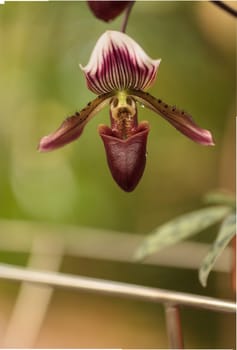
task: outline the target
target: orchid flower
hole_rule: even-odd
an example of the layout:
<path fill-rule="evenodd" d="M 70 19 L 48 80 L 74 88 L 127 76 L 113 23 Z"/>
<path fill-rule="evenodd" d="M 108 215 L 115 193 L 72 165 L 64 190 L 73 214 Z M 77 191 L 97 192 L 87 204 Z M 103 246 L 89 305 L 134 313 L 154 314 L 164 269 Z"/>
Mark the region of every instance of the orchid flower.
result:
<path fill-rule="evenodd" d="M 98 1 L 92 0 L 88 0 L 88 5 L 90 9 L 96 17 L 106 22 L 108 22 L 114 19 L 118 16 L 124 11 L 131 1 L 124 1 L 108 0 L 104 1 L 100 0 Z"/>
<path fill-rule="evenodd" d="M 134 190 L 143 174 L 146 161 L 146 146 L 149 127 L 148 121 L 138 122 L 137 102 L 161 116 L 179 131 L 192 140 L 203 145 L 213 145 L 212 134 L 207 130 L 202 129 L 195 124 L 190 115 L 174 106 L 170 106 L 161 100 L 156 98 L 144 91 L 155 81 L 160 61 L 151 59 L 135 41 L 126 34 L 115 31 L 106 31 L 98 40 L 91 55 L 89 62 L 85 67 L 80 66 L 85 75 L 88 88 L 98 96 L 83 109 L 65 120 L 55 132 L 42 138 L 39 145 L 39 151 L 51 151 L 63 146 L 79 138 L 85 126 L 94 115 L 107 105 L 109 105 L 111 126 L 100 125 L 98 130 L 104 144 L 108 164 L 113 178 L 122 189 L 128 192 Z"/>

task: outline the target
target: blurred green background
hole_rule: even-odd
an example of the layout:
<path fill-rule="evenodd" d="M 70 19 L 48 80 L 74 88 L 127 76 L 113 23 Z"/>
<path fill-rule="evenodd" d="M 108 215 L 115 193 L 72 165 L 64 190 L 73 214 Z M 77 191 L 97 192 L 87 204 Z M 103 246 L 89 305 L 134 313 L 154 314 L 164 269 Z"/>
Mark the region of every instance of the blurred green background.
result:
<path fill-rule="evenodd" d="M 136 233 L 147 233 L 160 224 L 182 213 L 194 210 L 202 206 L 201 199 L 206 192 L 219 187 L 233 191 L 235 182 L 234 125 L 236 86 L 236 47 L 235 20 L 208 2 L 159 2 L 139 1 L 134 5 L 126 32 L 137 41 L 151 57 L 162 59 L 156 83 L 150 90 L 152 94 L 189 112 L 200 126 L 212 131 L 217 146 L 208 148 L 194 143 L 179 133 L 160 117 L 145 109 L 139 109 L 139 120 L 149 120 L 151 128 L 148 144 L 147 166 L 143 178 L 135 191 L 128 194 L 121 191 L 114 182 L 107 167 L 103 146 L 97 131 L 97 124 L 109 124 L 109 112 L 106 108 L 88 124 L 79 140 L 62 149 L 46 154 L 39 154 L 36 149 L 40 138 L 56 129 L 65 118 L 86 105 L 95 96 L 86 88 L 85 79 L 77 64 L 85 65 L 99 36 L 107 29 L 120 30 L 122 16 L 109 23 L 104 23 L 93 17 L 86 2 L 24 3 L 8 2 L 0 7 L 0 41 L 1 45 L 0 66 L 0 158 L 0 192 L 1 196 L 0 219 L 23 220 L 38 223 L 73 225 Z M 44 327 L 36 347 L 166 347 L 165 329 L 161 308 L 148 304 L 85 295 L 60 290 L 56 292 Z M 196 273 L 155 267 L 147 267 L 136 264 L 122 264 L 64 257 L 62 271 L 156 286 L 220 297 L 231 297 L 227 276 L 212 276 L 205 292 L 199 285 Z M 186 326 L 187 347 L 234 347 L 234 317 L 187 310 L 183 317 Z M 2 289 L 1 293 L 7 319 L 12 308 L 11 299 L 18 290 L 10 284 L 1 282 Z M 25 264 L 28 256 L 1 252 L 1 261 Z M 212 242 L 216 232 L 206 233 L 200 236 L 203 241 Z M 96 335 L 92 340 L 89 335 L 99 323 Z M 80 311 L 86 322 L 80 319 Z"/>

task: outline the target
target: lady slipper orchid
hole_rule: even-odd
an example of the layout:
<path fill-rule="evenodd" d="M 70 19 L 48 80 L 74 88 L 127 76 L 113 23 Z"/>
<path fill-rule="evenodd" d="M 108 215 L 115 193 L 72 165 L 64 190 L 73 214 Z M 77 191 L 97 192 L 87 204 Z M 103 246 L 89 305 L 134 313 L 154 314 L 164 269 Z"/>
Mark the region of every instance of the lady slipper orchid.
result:
<path fill-rule="evenodd" d="M 98 130 L 104 144 L 110 170 L 114 179 L 121 188 L 128 192 L 134 190 L 142 176 L 146 161 L 146 146 L 149 129 L 149 124 L 145 121 L 138 123 L 137 101 L 164 118 L 179 131 L 192 140 L 203 145 L 214 145 L 210 132 L 197 126 L 189 114 L 165 103 L 160 99 L 155 98 L 145 91 L 155 81 L 160 61 L 151 59 L 135 41 L 126 34 L 115 31 L 107 31 L 98 40 L 91 55 L 89 62 L 85 67 L 80 66 L 85 75 L 88 88 L 99 96 L 91 102 L 83 109 L 65 120 L 55 132 L 42 138 L 39 145 L 39 150 L 44 152 L 54 150 L 67 144 L 79 138 L 87 122 L 98 112 L 107 105 L 109 105 L 111 127 L 100 125 Z"/>
<path fill-rule="evenodd" d="M 102 0 L 98 1 L 92 0 L 88 0 L 88 5 L 90 9 L 96 17 L 106 22 L 108 22 L 114 19 L 122 13 L 126 8 L 132 0 L 128 1 L 124 1 L 108 0 L 104 1 Z"/>

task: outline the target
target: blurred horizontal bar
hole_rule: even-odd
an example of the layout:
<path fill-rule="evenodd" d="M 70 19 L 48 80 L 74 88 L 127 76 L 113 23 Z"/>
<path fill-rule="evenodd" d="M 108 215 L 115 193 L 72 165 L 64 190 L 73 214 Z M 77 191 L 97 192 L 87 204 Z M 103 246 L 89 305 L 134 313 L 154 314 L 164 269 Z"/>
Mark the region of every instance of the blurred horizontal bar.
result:
<path fill-rule="evenodd" d="M 1 336 L 0 345 L 1 348 L 13 348 L 15 347 L 29 349 L 34 347 L 45 318 L 54 291 L 54 287 L 50 286 L 40 286 L 36 284 L 28 283 L 21 283 L 10 318 L 8 320 L 7 326 L 3 336 Z M 41 269 L 53 271 L 59 271 L 64 254 L 63 247 L 52 243 L 51 248 L 48 244 L 48 241 L 43 243 L 41 239 L 36 239 L 33 243 L 28 261 L 27 268 L 37 269 Z M 53 251 L 57 251 L 57 256 L 55 253 L 53 256 L 49 255 L 45 256 L 36 254 L 39 246 L 43 247 L 44 244 L 47 244 L 47 249 Z M 26 310 L 26 304 L 27 306 L 27 313 Z"/>
<path fill-rule="evenodd" d="M 168 303 L 171 305 L 182 305 L 207 309 L 215 311 L 230 312 L 236 312 L 236 304 L 232 302 L 208 297 L 160 289 L 124 283 L 105 280 L 72 275 L 68 274 L 31 269 L 8 265 L 4 264 L 0 264 L 0 278 L 18 281 L 35 283 L 57 287 L 70 288 L 74 288 L 82 291 L 93 292 L 115 296 L 124 297 L 128 297 L 136 299 L 159 303 Z"/>
<path fill-rule="evenodd" d="M 44 240 L 49 240 L 49 243 L 60 244 L 64 244 L 64 251 L 66 255 L 106 260 L 125 262 L 133 262 L 134 253 L 148 235 L 121 232 L 91 228 L 76 227 L 63 225 L 49 225 L 35 222 L 0 220 L 0 251 L 19 252 L 29 252 L 31 248 L 33 240 L 40 237 Z M 181 243 L 168 247 L 149 257 L 140 263 L 151 265 L 156 265 L 179 268 L 194 269 L 198 269 L 202 260 L 208 251 L 211 245 L 203 243 L 186 241 Z M 231 249 L 227 247 L 217 261 L 213 270 L 221 272 L 230 272 L 232 264 L 232 254 Z M 38 254 L 51 254 L 53 253 L 39 247 Z"/>

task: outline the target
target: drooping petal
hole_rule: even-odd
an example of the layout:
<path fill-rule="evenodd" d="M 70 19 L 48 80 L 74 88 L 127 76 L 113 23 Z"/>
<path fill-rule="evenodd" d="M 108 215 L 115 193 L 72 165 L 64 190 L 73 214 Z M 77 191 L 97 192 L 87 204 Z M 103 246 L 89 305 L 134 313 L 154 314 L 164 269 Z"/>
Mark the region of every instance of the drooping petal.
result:
<path fill-rule="evenodd" d="M 207 130 L 201 128 L 193 121 L 191 116 L 187 113 L 169 105 L 159 99 L 157 99 L 149 94 L 145 92 L 136 90 L 131 90 L 127 92 L 132 95 L 135 99 L 143 104 L 147 107 L 160 115 L 168 121 L 172 125 L 183 134 L 192 140 L 200 144 L 210 146 L 214 145 L 214 143 L 211 132 Z"/>
<path fill-rule="evenodd" d="M 129 192 L 133 191 L 137 185 L 143 174 L 146 162 L 146 148 L 147 138 L 149 131 L 149 126 L 147 122 L 141 122 L 136 131 L 133 135 L 126 139 L 121 139 L 115 136 L 114 135 L 112 129 L 104 125 L 99 126 L 99 133 L 103 141 L 105 147 L 107 159 L 108 164 L 112 175 L 117 184 L 121 187 L 124 191 Z"/>
<path fill-rule="evenodd" d="M 142 90 L 149 87 L 155 81 L 160 60 L 152 60 L 136 42 L 126 34 L 115 31 L 106 31 L 98 40 L 91 55 L 89 62 L 85 67 L 80 66 L 84 72 L 86 77 L 88 88 L 94 93 L 99 94 L 115 90 L 124 90 L 129 88 Z"/>
<path fill-rule="evenodd" d="M 131 1 L 117 1 L 113 0 L 101 1 L 94 1 L 88 0 L 88 4 L 91 10 L 95 16 L 96 17 L 107 22 L 114 19 L 118 16 L 123 12 L 130 2 Z"/>
<path fill-rule="evenodd" d="M 42 152 L 46 152 L 54 150 L 63 146 L 79 138 L 87 122 L 108 103 L 113 95 L 113 93 L 109 93 L 101 95 L 87 105 L 87 107 L 76 113 L 72 116 L 66 119 L 62 124 L 56 131 L 49 135 L 42 138 L 39 143 L 38 150 Z"/>

